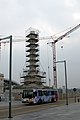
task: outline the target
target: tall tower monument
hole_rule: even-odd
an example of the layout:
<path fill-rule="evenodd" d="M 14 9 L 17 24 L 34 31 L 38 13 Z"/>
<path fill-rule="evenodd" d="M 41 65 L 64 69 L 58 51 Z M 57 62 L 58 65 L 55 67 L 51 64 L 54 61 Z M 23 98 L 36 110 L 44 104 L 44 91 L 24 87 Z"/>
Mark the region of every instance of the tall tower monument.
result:
<path fill-rule="evenodd" d="M 39 43 L 38 45 L 39 39 L 39 31 L 35 29 L 31 28 L 29 28 L 26 32 L 26 69 L 24 69 L 23 74 L 21 77 L 24 78 L 24 84 L 28 85 L 37 86 L 42 86 L 43 85 L 42 82 L 43 84 L 45 77 L 46 79 L 46 73 L 45 72 L 41 72 L 40 69 L 39 61 L 40 63 L 39 58 Z"/>

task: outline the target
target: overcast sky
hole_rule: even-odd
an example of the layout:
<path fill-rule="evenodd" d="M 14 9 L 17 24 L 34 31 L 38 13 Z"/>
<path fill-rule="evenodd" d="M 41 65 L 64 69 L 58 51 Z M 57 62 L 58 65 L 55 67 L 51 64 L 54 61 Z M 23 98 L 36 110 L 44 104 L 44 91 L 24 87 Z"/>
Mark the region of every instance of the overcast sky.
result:
<path fill-rule="evenodd" d="M 58 38 L 59 35 L 57 33 L 63 34 L 61 32 L 65 30 L 68 31 L 70 27 L 75 26 L 80 23 L 80 0 L 0 0 L 0 35 L 6 35 L 20 36 L 24 36 L 25 38 L 25 31 L 30 27 L 37 28 L 40 32 L 40 36 L 50 36 L 55 34 Z M 61 41 L 56 44 L 56 52 L 57 60 L 62 60 L 66 59 L 67 63 L 68 84 L 68 88 L 79 87 L 80 89 L 80 52 L 79 54 L 80 48 L 80 29 L 78 29 L 74 31 L 74 32 L 70 34 L 68 38 L 65 38 Z M 13 43 L 13 65 L 12 72 L 13 70 L 12 76 L 14 80 L 20 82 L 20 74 L 25 64 L 25 42 L 20 42 L 22 43 Z M 50 45 L 49 44 L 47 48 L 47 41 L 41 41 L 40 44 L 40 63 L 42 67 L 42 71 L 43 70 L 47 72 L 47 86 L 48 84 L 48 64 L 50 67 L 50 77 L 52 81 L 52 49 Z M 2 45 L 1 54 L 1 65 L 0 71 L 4 74 L 6 78 L 8 78 L 9 60 L 9 44 L 4 45 L 6 46 Z M 61 64 L 57 64 L 58 85 L 58 87 L 62 87 L 65 83 L 64 76 L 64 68 L 63 63 Z M 53 81 L 50 83 L 53 84 Z M 60 47 L 63 46 L 63 48 Z"/>

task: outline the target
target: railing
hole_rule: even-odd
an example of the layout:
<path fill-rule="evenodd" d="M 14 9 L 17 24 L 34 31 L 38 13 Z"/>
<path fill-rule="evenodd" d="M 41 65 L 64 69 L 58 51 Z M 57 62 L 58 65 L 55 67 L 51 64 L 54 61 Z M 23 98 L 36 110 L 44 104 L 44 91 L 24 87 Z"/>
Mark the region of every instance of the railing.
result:
<path fill-rule="evenodd" d="M 35 34 L 39 34 L 39 30 L 38 30 L 34 28 L 30 27 L 29 29 L 25 31 L 26 36 L 30 34 L 30 33 Z"/>
<path fill-rule="evenodd" d="M 29 70 L 25 72 L 23 71 L 24 72 L 20 74 L 21 79 L 22 77 L 31 76 L 38 76 L 36 75 L 46 78 L 46 72 L 41 72 L 37 70 L 34 72 L 33 73 L 33 69 L 31 73 L 31 70 Z"/>

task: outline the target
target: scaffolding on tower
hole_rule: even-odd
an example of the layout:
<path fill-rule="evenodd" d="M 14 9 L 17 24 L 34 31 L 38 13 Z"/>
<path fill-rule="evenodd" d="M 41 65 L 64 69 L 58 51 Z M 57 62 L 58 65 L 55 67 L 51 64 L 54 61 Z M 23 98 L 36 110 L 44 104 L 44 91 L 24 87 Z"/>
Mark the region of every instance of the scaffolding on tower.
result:
<path fill-rule="evenodd" d="M 40 71 L 39 58 L 39 43 L 38 45 L 39 39 L 39 31 L 35 29 L 31 28 L 29 28 L 26 32 L 26 42 L 25 40 L 26 44 L 26 68 L 24 69 L 22 75 L 21 73 L 21 78 L 25 78 L 24 79 L 23 83 L 27 85 L 31 85 L 34 86 L 34 85 L 38 86 L 42 86 L 43 84 L 44 82 L 45 84 L 46 72 Z"/>

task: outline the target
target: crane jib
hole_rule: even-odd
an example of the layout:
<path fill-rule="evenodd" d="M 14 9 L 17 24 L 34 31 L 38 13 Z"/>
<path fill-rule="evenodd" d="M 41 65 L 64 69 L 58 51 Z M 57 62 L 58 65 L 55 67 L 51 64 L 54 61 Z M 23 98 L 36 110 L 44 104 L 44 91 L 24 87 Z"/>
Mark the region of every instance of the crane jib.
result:
<path fill-rule="evenodd" d="M 78 24 L 78 25 L 68 31 L 59 37 L 55 40 L 54 39 L 54 43 L 59 42 L 57 41 L 61 40 L 72 32 L 79 28 L 80 26 L 80 24 Z"/>

